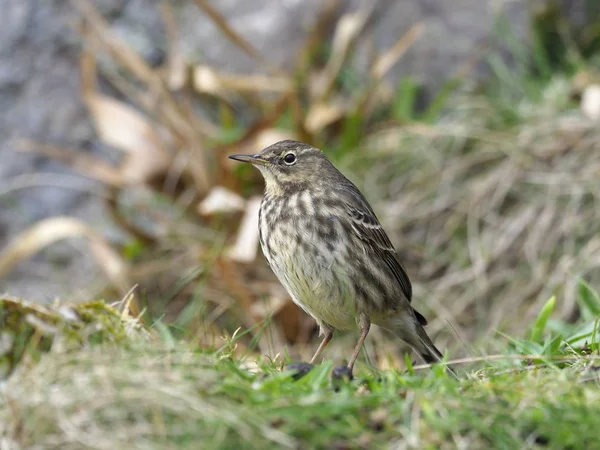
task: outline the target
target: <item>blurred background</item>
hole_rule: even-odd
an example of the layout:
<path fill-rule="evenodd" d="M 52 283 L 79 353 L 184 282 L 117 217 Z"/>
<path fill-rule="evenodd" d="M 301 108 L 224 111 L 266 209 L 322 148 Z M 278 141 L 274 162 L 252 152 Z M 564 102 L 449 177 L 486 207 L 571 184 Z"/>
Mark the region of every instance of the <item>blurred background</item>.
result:
<path fill-rule="evenodd" d="M 396 247 L 414 284 L 414 304 L 429 320 L 428 332 L 455 357 L 491 353 L 504 332 L 520 335 L 550 296 L 557 295 L 556 319 L 576 321 L 582 283 L 600 286 L 600 3 L 596 0 L 419 0 L 409 1 L 225 0 L 93 0 L 0 0 L 4 19 L 0 39 L 0 291 L 35 302 L 118 301 L 134 291 L 134 302 L 145 323 L 173 336 L 190 338 L 207 347 L 222 345 L 222 336 L 245 333 L 238 341 L 239 351 L 274 355 L 286 351 L 294 359 L 308 359 L 314 348 L 317 330 L 312 320 L 296 308 L 269 270 L 258 247 L 256 215 L 263 184 L 258 172 L 225 159 L 229 153 L 253 153 L 280 139 L 293 138 L 319 146 L 366 195 Z M 399 362 L 401 346 L 374 330 L 366 354 L 381 367 Z M 338 334 L 327 354 L 340 360 L 355 341 L 355 333 Z"/>

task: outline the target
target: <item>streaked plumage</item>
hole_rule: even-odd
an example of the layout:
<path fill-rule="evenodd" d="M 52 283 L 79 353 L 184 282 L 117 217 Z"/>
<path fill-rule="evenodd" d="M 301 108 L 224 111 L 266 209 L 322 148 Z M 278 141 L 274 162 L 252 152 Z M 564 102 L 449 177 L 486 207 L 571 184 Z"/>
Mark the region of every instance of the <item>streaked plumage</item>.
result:
<path fill-rule="evenodd" d="M 313 359 L 317 358 L 336 329 L 345 330 L 357 327 L 361 330 L 361 337 L 349 364 L 351 370 L 371 323 L 392 331 L 415 349 L 426 362 L 437 362 L 442 357 L 423 329 L 426 319 L 411 307 L 412 290 L 411 283 L 390 241 L 369 204 L 356 186 L 340 173 L 319 149 L 300 142 L 287 140 L 276 143 L 256 155 L 232 155 L 233 159 L 250 162 L 260 170 L 266 182 L 259 218 L 260 240 L 263 252 L 271 268 L 297 304 L 317 321 L 324 339 Z"/>

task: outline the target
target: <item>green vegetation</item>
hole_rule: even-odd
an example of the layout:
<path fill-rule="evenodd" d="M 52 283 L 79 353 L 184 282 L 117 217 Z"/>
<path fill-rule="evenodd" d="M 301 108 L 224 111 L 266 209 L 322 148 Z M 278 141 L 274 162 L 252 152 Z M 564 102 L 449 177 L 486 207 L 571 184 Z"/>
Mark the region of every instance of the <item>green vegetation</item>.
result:
<path fill-rule="evenodd" d="M 133 319 L 128 319 L 116 310 L 102 301 L 89 302 L 75 305 L 57 305 L 53 307 L 28 303 L 18 299 L 8 298 L 0 298 L 0 380 L 6 379 L 19 365 L 37 362 L 43 354 L 53 349 L 63 351 L 75 349 L 108 342 L 122 346 L 126 346 L 132 336 L 142 339 L 147 333 Z"/>
<path fill-rule="evenodd" d="M 596 448 L 600 423 L 600 325 L 598 293 L 582 282 L 579 289 L 583 315 L 579 324 L 549 326 L 556 299 L 549 299 L 533 324 L 528 339 L 511 339 L 506 353 L 455 364 L 462 377 L 457 381 L 440 367 L 403 372 L 394 370 L 380 371 L 361 364 L 355 380 L 330 379 L 332 364 L 326 361 L 298 380 L 279 357 L 272 361 L 258 356 L 240 357 L 237 347 L 239 336 L 226 339 L 222 348 L 209 353 L 188 343 L 166 338 L 159 344 L 142 338 L 140 332 L 118 346 L 112 338 L 101 343 L 89 333 L 90 345 L 69 348 L 43 344 L 46 355 L 35 365 L 27 365 L 4 384 L 0 407 L 0 429 L 7 443 L 23 448 L 97 448 L 101 449 L 154 448 L 377 448 L 398 445 L 421 448 L 560 448 L 583 449 Z M 132 319 L 124 318 L 121 329 L 130 325 Z M 38 355 L 31 340 L 28 349 Z"/>

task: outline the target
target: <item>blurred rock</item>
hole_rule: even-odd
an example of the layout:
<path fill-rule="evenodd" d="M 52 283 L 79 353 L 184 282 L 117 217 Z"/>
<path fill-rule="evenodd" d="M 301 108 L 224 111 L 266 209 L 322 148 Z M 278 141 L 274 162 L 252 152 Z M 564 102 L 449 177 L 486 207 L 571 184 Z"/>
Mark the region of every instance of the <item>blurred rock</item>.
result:
<path fill-rule="evenodd" d="M 64 0 L 0 0 L 2 19 L 0 34 L 0 177 L 0 248 L 18 231 L 44 217 L 65 214 L 81 217 L 99 229 L 113 234 L 99 198 L 89 193 L 97 185 L 71 173 L 65 168 L 36 156 L 15 153 L 15 140 L 24 137 L 82 148 L 92 152 L 101 152 L 108 158 L 115 156 L 98 144 L 79 96 L 78 54 L 81 42 L 69 25 L 75 20 L 72 3 Z M 497 13 L 503 8 L 516 36 L 525 41 L 529 20 L 527 1 L 471 0 L 417 0 L 410 2 L 392 1 L 373 37 L 377 48 L 388 48 L 419 20 L 425 23 L 425 31 L 392 72 L 391 77 L 414 75 L 430 89 L 438 88 L 443 81 L 474 54 L 476 46 L 488 39 Z M 219 9 L 233 27 L 273 62 L 284 67 L 289 67 L 324 2 L 320 0 L 213 0 L 212 4 Z M 69 299 L 94 278 L 96 267 L 74 244 L 52 246 L 52 251 L 19 266 L 8 279 L 0 280 L 0 290 L 42 301 L 58 296 Z M 189 59 L 214 65 L 235 72 L 260 72 L 261 68 L 223 36 L 217 28 L 192 0 L 176 0 L 171 3 L 179 25 L 183 51 Z M 155 0 L 94 0 L 94 4 L 112 23 L 116 32 L 153 64 L 160 63 L 166 46 L 159 5 Z M 53 173 L 50 185 L 45 181 L 23 175 L 37 173 Z M 576 2 L 567 2 L 577 22 L 581 19 L 582 8 L 573 7 Z M 346 9 L 353 9 L 362 2 L 347 0 Z M 40 264 L 49 258 L 55 261 L 54 265 Z"/>

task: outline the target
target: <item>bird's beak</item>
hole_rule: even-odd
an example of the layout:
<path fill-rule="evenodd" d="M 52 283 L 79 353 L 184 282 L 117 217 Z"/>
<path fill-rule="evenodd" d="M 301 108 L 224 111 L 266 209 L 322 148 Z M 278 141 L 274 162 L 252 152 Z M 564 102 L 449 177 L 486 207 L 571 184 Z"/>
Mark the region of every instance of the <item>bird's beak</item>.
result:
<path fill-rule="evenodd" d="M 270 163 L 269 162 L 255 155 L 237 154 L 233 155 L 229 155 L 228 158 L 232 159 L 237 161 L 250 163 L 254 165 L 267 165 Z"/>

